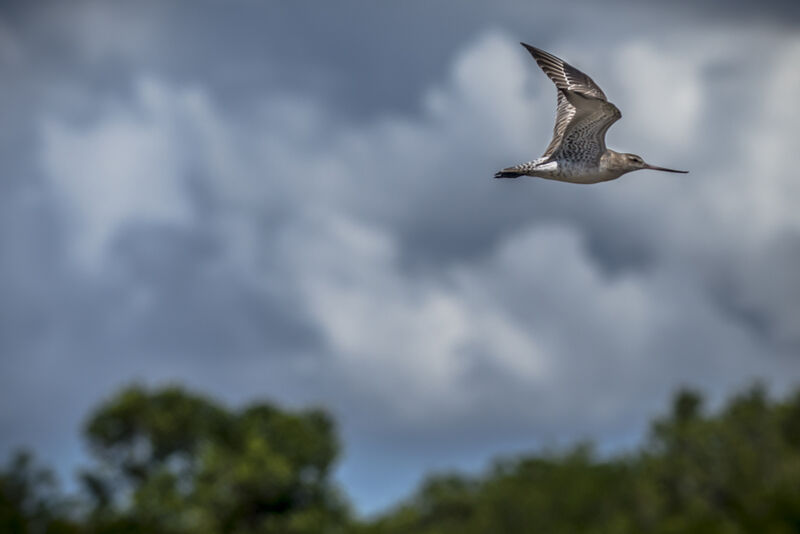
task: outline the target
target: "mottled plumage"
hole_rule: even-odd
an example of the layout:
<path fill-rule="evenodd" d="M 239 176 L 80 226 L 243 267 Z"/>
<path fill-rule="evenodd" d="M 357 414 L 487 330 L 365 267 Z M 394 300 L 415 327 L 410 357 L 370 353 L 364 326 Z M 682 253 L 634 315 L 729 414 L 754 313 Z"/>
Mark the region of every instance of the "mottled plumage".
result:
<path fill-rule="evenodd" d="M 632 170 L 649 169 L 683 173 L 687 172 L 651 166 L 635 155 L 619 153 L 605 147 L 605 134 L 609 127 L 621 117 L 621 113 L 615 105 L 609 102 L 601 89 L 589 76 L 549 53 L 526 44 L 520 43 L 529 51 L 540 67 L 557 87 L 557 113 L 553 137 L 541 158 L 504 169 L 495 174 L 495 178 L 514 178 L 525 175 L 577 183 L 595 183 L 614 179 Z"/>

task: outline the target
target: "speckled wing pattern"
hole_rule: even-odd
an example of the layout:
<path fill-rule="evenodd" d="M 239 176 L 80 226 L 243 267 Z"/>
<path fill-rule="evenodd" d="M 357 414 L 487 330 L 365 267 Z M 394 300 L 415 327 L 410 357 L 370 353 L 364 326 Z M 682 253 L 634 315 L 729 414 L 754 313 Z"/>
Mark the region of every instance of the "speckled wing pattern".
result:
<path fill-rule="evenodd" d="M 553 137 L 542 157 L 549 159 L 563 159 L 573 161 L 590 161 L 597 162 L 606 149 L 604 137 L 609 127 L 621 117 L 621 113 L 612 103 L 608 102 L 604 93 L 590 77 L 555 56 L 535 47 L 520 43 L 529 51 L 540 67 L 556 86 L 558 91 L 557 113 Z"/>

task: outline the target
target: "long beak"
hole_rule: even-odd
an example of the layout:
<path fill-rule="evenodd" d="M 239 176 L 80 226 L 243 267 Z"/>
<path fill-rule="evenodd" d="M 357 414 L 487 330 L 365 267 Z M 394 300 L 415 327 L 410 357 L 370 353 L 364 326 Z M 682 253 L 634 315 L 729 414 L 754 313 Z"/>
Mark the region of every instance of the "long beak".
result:
<path fill-rule="evenodd" d="M 655 166 L 647 164 L 645 164 L 645 168 L 648 169 L 660 171 L 670 172 L 675 173 L 688 173 L 689 171 L 676 170 L 672 169 Z"/>

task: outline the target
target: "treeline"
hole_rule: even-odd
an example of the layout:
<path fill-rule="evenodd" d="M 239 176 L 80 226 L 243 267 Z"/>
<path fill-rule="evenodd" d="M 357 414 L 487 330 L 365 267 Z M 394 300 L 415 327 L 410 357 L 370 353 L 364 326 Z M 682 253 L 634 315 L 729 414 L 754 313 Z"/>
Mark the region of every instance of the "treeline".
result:
<path fill-rule="evenodd" d="M 356 519 L 330 475 L 340 450 L 332 419 L 322 411 L 288 412 L 262 402 L 234 412 L 208 398 L 176 387 L 153 390 L 130 386 L 97 409 L 83 429 L 95 463 L 81 474 L 82 495 L 68 498 L 61 494 L 50 473 L 24 452 L 10 458 L 0 473 L 0 533 L 279 533 L 428 534 L 517 533 L 787 533 L 800 532 L 800 391 L 784 400 L 771 400 L 762 388 L 756 386 L 733 398 L 714 414 L 704 411 L 699 393 L 679 391 L 668 414 L 652 423 L 648 439 L 636 452 L 600 459 L 586 443 L 560 453 L 536 454 L 498 461 L 482 476 L 444 475 L 431 476 L 413 496 L 382 516 L 368 521 Z"/>

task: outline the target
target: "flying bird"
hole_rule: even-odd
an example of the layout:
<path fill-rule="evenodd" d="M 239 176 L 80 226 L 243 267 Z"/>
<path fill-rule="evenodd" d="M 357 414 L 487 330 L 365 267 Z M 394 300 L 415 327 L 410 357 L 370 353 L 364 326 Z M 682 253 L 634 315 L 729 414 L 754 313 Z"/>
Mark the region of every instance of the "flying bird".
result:
<path fill-rule="evenodd" d="M 587 75 L 555 56 L 525 43 L 521 43 L 530 53 L 540 67 L 557 87 L 557 113 L 553 137 L 541 158 L 503 169 L 495 174 L 495 178 L 516 178 L 520 176 L 531 176 L 573 183 L 589 184 L 612 180 L 632 171 L 646 169 L 678 173 L 689 172 L 648 165 L 639 155 L 617 152 L 605 147 L 605 134 L 609 127 L 621 117 L 621 113 L 615 105 L 609 102 L 600 87 Z"/>

